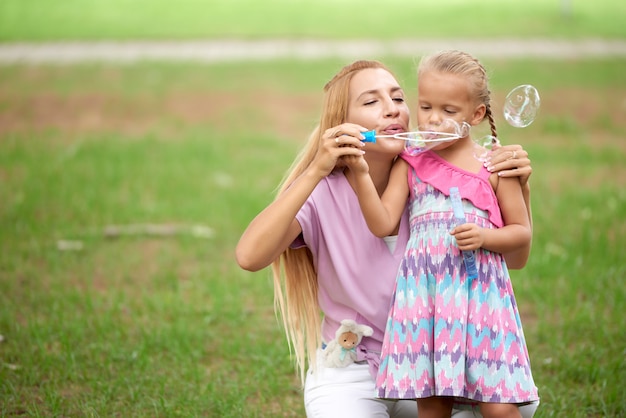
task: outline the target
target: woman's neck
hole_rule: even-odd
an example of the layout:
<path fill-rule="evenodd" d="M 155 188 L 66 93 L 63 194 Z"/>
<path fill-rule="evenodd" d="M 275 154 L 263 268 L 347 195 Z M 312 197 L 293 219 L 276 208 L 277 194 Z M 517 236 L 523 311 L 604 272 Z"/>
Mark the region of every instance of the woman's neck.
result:
<path fill-rule="evenodd" d="M 383 159 L 369 159 L 367 160 L 369 167 L 369 174 L 376 189 L 380 197 L 388 185 L 392 165 L 395 160 Z M 345 168 L 344 172 L 349 183 L 354 190 L 354 180 L 352 174 L 349 169 Z"/>

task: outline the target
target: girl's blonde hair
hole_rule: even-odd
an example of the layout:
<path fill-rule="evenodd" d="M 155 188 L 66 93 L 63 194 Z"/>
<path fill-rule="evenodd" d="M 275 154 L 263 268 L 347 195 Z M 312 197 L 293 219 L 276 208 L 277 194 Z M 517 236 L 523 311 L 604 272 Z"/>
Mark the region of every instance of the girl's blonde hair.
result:
<path fill-rule="evenodd" d="M 420 62 L 418 69 L 418 78 L 425 72 L 432 71 L 457 75 L 461 76 L 468 80 L 470 91 L 470 95 L 476 99 L 478 103 L 483 103 L 486 107 L 485 116 L 489 121 L 492 136 L 497 138 L 497 132 L 490 104 L 490 93 L 487 72 L 482 64 L 470 54 L 456 50 L 448 50 L 424 57 Z"/>
<path fill-rule="evenodd" d="M 288 248 L 271 264 L 274 282 L 274 306 L 276 314 L 282 319 L 290 349 L 295 356 L 296 365 L 303 384 L 307 365 L 316 366 L 316 353 L 322 342 L 321 331 L 321 313 L 318 301 L 318 280 L 309 248 L 303 247 L 298 249 Z M 360 60 L 342 68 L 324 87 L 325 94 L 319 123 L 310 136 L 306 144 L 297 157 L 280 184 L 278 191 L 278 197 L 303 173 L 313 160 L 322 142 L 322 136 L 325 131 L 346 121 L 348 112 L 350 83 L 355 74 L 364 69 L 383 69 L 390 72 L 381 62 Z"/>

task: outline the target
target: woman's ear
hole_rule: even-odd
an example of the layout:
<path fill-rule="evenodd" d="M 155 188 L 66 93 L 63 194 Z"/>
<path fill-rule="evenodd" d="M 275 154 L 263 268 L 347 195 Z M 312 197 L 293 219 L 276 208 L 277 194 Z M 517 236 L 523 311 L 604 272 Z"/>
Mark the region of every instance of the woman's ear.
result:
<path fill-rule="evenodd" d="M 480 124 L 484 118 L 486 113 L 486 105 L 481 103 L 475 109 L 470 124 L 474 126 Z"/>

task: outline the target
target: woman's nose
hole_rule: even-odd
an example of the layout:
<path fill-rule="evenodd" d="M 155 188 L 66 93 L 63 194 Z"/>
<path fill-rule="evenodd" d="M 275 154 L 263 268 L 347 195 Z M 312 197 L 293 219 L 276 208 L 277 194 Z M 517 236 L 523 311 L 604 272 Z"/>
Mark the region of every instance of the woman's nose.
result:
<path fill-rule="evenodd" d="M 397 115 L 400 111 L 399 109 L 399 105 L 394 101 L 390 99 L 386 101 L 385 110 L 385 115 L 388 116 L 393 116 Z"/>

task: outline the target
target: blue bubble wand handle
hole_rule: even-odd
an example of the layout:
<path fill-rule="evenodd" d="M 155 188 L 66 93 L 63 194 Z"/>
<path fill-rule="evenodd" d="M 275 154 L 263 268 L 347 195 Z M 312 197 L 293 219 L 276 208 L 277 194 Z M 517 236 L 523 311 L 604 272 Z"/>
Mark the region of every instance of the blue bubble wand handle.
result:
<path fill-rule="evenodd" d="M 458 187 L 450 187 L 450 197 L 454 214 L 458 225 L 465 223 L 466 221 L 465 215 L 460 194 Z M 474 253 L 473 251 L 462 251 L 464 262 L 469 280 L 477 279 L 478 275 L 477 270 Z"/>
<path fill-rule="evenodd" d="M 376 137 L 377 137 L 375 129 L 370 131 L 362 132 L 364 139 L 361 141 L 364 142 L 376 143 Z"/>

